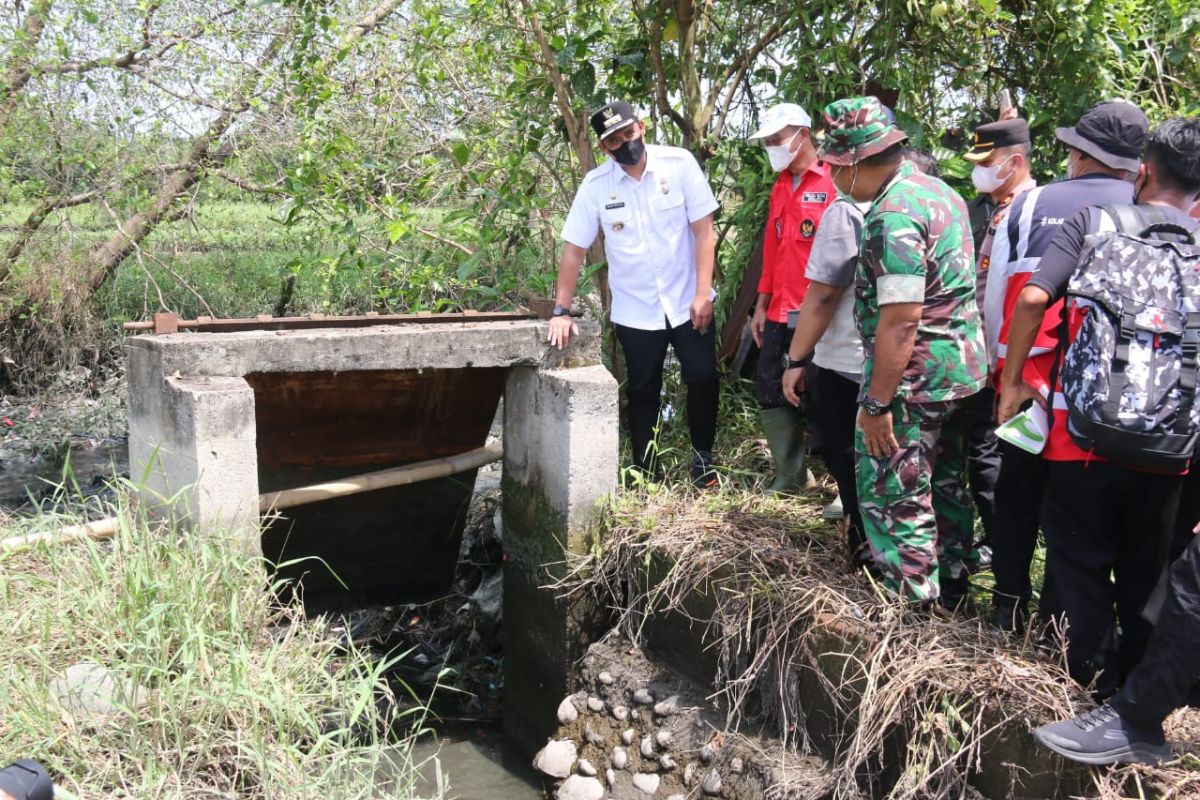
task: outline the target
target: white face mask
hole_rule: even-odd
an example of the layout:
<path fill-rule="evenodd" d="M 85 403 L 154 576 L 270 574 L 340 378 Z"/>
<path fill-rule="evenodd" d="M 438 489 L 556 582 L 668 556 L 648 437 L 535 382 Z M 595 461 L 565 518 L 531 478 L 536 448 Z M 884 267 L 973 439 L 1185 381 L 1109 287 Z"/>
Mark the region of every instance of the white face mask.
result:
<path fill-rule="evenodd" d="M 799 130 L 786 142 L 779 145 L 769 145 L 765 146 L 772 169 L 777 172 L 781 172 L 786 169 L 795 159 L 798 152 L 791 150 L 791 145 L 800 132 Z"/>
<path fill-rule="evenodd" d="M 971 175 L 972 181 L 977 190 L 986 193 L 991 193 L 998 189 L 1011 174 L 1003 178 L 999 177 L 999 173 L 1003 165 L 1013 157 L 1010 155 L 998 164 L 988 167 L 981 165 L 975 166 Z"/>

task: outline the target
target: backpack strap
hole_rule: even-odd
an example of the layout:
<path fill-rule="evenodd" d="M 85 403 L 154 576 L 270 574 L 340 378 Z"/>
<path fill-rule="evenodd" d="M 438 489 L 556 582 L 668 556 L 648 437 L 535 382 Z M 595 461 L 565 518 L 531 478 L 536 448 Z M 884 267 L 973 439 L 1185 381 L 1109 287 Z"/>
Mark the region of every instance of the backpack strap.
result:
<path fill-rule="evenodd" d="M 1100 210 L 1112 219 L 1118 232 L 1134 236 L 1139 236 L 1146 226 L 1143 216 L 1143 208 L 1132 204 L 1100 206 Z"/>
<path fill-rule="evenodd" d="M 1134 237 L 1160 239 L 1160 234 L 1170 234 L 1181 239 L 1184 244 L 1195 244 L 1197 234 L 1200 230 L 1192 231 L 1171 220 L 1163 207 L 1155 204 L 1143 205 L 1101 205 L 1100 209 L 1114 221 L 1117 231 Z"/>
<path fill-rule="evenodd" d="M 1177 433 L 1186 434 L 1190 426 L 1190 415 L 1194 403 L 1197 386 L 1197 368 L 1200 358 L 1200 312 L 1188 312 L 1181 346 L 1182 354 L 1179 384 L 1181 395 L 1176 417 L 1175 428 Z"/>

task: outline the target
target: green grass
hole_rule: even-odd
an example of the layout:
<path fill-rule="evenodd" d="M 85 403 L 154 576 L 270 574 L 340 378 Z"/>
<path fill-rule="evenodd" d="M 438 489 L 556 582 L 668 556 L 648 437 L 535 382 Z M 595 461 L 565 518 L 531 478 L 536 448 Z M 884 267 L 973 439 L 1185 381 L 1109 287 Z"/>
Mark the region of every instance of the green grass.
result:
<path fill-rule="evenodd" d="M 33 757 L 47 765 L 66 798 L 177 798 L 228 797 L 288 800 L 376 797 L 376 772 L 385 771 L 392 778 L 387 797 L 413 797 L 416 767 L 407 759 L 407 742 L 391 732 L 421 719 L 420 707 L 410 702 L 405 713 L 381 676 L 388 665 L 338 641 L 325 620 L 305 620 L 296 608 L 280 607 L 273 597 L 260 561 L 217 537 L 186 534 L 167 525 L 150 524 L 125 509 L 118 537 L 111 543 L 84 542 L 19 551 L 0 549 L 0 694 L 5 704 L 0 720 L 0 751 L 6 758 Z M 145 691 L 145 701 L 90 722 L 69 712 L 49 687 L 71 664 L 96 662 Z M 0 522 L 0 538 L 52 528 L 66 520 L 46 517 Z"/>

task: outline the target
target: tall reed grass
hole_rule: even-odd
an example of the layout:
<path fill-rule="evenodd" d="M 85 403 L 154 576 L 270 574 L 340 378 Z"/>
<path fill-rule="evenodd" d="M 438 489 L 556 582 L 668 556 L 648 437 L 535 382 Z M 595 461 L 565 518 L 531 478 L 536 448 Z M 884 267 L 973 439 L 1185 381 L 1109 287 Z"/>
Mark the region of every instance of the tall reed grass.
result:
<path fill-rule="evenodd" d="M 268 798 L 275 800 L 417 796 L 417 766 L 410 756 L 410 736 L 423 725 L 423 710 L 412 698 L 398 698 L 382 677 L 389 666 L 338 637 L 326 619 L 306 619 L 296 606 L 280 605 L 261 562 L 220 536 L 191 534 L 168 524 L 150 521 L 122 502 L 120 533 L 110 542 L 87 542 L 0 552 L 0 762 L 30 756 L 46 764 L 65 798 Z M 118 710 L 94 719 L 75 712 L 50 688 L 69 666 L 87 661 L 102 665 L 121 681 L 139 688 L 140 699 L 126 692 Z M 45 516 L 0 521 L 0 539 L 77 520 Z"/>

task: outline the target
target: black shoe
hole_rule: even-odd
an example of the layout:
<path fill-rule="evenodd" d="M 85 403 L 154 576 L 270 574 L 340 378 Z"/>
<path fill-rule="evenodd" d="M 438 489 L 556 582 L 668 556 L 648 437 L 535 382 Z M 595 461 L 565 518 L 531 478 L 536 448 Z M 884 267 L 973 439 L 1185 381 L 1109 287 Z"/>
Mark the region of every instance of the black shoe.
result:
<path fill-rule="evenodd" d="M 1140 731 L 1127 724 L 1115 709 L 1108 705 L 1103 705 L 1094 710 L 1071 719 L 1046 725 L 1036 729 L 1033 734 L 1041 744 L 1069 760 L 1091 765 L 1104 765 L 1116 763 L 1135 763 L 1156 764 L 1173 756 L 1160 727 L 1158 731 Z"/>
<path fill-rule="evenodd" d="M 708 489 L 715 488 L 718 483 L 718 477 L 713 467 L 713 459 L 710 451 L 696 450 L 691 469 L 691 476 L 695 487 L 699 489 Z"/>
<path fill-rule="evenodd" d="M 1024 602 L 1011 602 L 997 599 L 989 617 L 990 624 L 995 628 L 1004 632 L 1020 635 L 1024 633 L 1028 619 L 1028 611 Z"/>
<path fill-rule="evenodd" d="M 970 596 L 970 586 L 968 577 L 965 573 L 957 578 L 945 579 L 939 579 L 939 596 L 937 600 L 938 604 L 951 613 L 968 617 L 977 615 L 977 610 L 973 601 Z"/>

